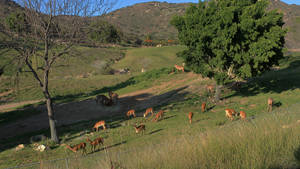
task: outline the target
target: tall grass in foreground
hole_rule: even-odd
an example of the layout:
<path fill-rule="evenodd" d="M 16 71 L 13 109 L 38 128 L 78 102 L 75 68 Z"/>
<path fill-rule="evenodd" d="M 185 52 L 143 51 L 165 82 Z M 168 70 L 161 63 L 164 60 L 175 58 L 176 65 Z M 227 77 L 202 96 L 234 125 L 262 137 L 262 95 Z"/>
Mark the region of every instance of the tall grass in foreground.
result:
<path fill-rule="evenodd" d="M 215 129 L 193 135 L 187 129 L 198 123 L 195 123 L 181 130 L 187 130 L 187 132 L 179 137 L 171 136 L 168 139 L 158 143 L 145 143 L 145 147 L 133 147 L 130 151 L 125 153 L 119 152 L 109 153 L 115 168 L 140 169 L 160 169 L 175 169 L 192 168 L 211 169 L 215 168 L 224 169 L 260 169 L 265 168 L 270 169 L 289 168 L 297 168 L 297 153 L 300 148 L 300 125 L 299 121 L 300 117 L 300 113 L 286 113 L 279 113 L 265 114 L 260 116 L 255 119 L 248 119 L 248 121 L 235 121 L 228 125 Z M 110 162 L 107 157 L 96 157 L 87 164 L 85 158 L 71 162 L 70 166 L 89 168 L 110 168 Z"/>

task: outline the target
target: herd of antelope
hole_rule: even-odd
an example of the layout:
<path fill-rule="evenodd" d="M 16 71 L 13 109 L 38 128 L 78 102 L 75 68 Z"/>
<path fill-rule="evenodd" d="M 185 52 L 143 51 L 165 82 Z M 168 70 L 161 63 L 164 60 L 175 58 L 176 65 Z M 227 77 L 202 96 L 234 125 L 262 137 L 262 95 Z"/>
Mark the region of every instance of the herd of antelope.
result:
<path fill-rule="evenodd" d="M 117 102 L 118 97 L 117 93 L 109 92 L 109 99 L 105 96 L 104 95 L 100 95 L 96 97 L 96 101 L 97 103 L 101 103 L 105 105 L 109 104 L 113 104 Z M 246 120 L 246 114 L 244 111 L 240 111 L 238 114 L 234 109 L 229 108 L 225 109 L 225 117 L 226 117 L 232 121 L 234 120 L 234 116 L 240 116 L 241 121 L 242 120 Z M 155 116 L 151 122 L 156 122 L 163 119 L 164 111 L 165 110 L 161 110 L 156 114 L 156 116 L 154 112 L 152 107 L 146 109 L 145 113 L 143 115 L 144 118 L 147 118 L 150 113 L 152 118 L 155 115 Z M 73 146 L 66 145 L 67 148 L 74 152 L 79 152 L 77 151 L 82 150 L 82 154 L 86 154 L 86 148 L 87 144 L 84 142 L 82 142 L 78 144 Z M 91 146 L 91 151 L 94 152 L 96 147 L 104 144 L 104 139 L 101 137 L 99 137 L 93 140 L 93 141 L 88 138 L 86 140 Z M 106 124 L 104 120 L 101 120 L 94 124 L 93 128 L 92 129 L 97 132 L 98 132 L 100 127 L 102 127 L 104 131 L 105 129 L 106 131 Z M 133 126 L 137 134 L 140 133 L 144 134 L 146 128 L 145 124 L 138 124 L 140 125 L 135 124 Z M 125 115 L 128 119 L 132 117 L 135 118 L 136 116 L 135 111 L 136 110 L 132 109 L 125 113 Z M 274 102 L 272 98 L 268 98 L 267 104 L 268 106 L 267 110 L 268 112 L 272 111 L 273 103 Z M 213 85 L 207 85 L 206 88 L 208 92 L 213 93 L 214 87 Z M 206 102 L 201 103 L 201 111 L 203 114 L 206 110 Z M 189 112 L 188 115 L 189 123 L 192 124 L 193 112 Z M 183 66 L 181 69 L 181 66 L 175 65 L 176 69 L 184 71 L 184 70 Z"/>

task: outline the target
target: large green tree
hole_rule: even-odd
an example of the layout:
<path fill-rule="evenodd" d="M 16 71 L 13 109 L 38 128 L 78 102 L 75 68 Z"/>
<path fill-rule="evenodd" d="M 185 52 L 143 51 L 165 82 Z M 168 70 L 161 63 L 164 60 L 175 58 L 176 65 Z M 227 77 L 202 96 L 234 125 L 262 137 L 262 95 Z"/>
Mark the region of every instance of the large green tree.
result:
<path fill-rule="evenodd" d="M 250 78 L 259 75 L 268 70 L 274 65 L 278 65 L 278 61 L 283 57 L 284 38 L 286 31 L 283 27 L 283 14 L 279 13 L 275 10 L 271 11 L 266 10 L 268 4 L 267 0 L 213 0 L 200 2 L 196 5 L 192 5 L 183 16 L 175 16 L 170 23 L 177 28 L 179 33 L 178 36 L 181 43 L 187 46 L 187 49 L 177 55 L 183 57 L 186 63 L 194 72 L 202 74 L 203 76 L 215 79 L 217 84 L 215 98 L 218 102 L 220 95 L 220 87 L 226 83 L 233 80 Z"/>

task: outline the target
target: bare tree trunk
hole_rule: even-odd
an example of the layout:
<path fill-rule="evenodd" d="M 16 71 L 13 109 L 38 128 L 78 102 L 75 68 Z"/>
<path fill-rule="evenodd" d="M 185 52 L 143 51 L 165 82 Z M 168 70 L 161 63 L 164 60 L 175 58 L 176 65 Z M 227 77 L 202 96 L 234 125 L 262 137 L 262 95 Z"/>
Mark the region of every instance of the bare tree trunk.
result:
<path fill-rule="evenodd" d="M 215 96 L 213 97 L 215 97 L 215 101 L 218 102 L 220 101 L 221 87 L 223 86 L 221 85 L 216 84 Z"/>
<path fill-rule="evenodd" d="M 48 112 L 49 123 L 51 135 L 51 141 L 52 139 L 55 143 L 59 143 L 59 141 L 56 128 L 55 121 L 54 111 L 53 110 L 52 99 L 49 93 L 48 88 L 48 82 L 49 70 L 47 67 L 44 73 L 44 81 L 43 92 L 46 99 L 47 110 Z"/>

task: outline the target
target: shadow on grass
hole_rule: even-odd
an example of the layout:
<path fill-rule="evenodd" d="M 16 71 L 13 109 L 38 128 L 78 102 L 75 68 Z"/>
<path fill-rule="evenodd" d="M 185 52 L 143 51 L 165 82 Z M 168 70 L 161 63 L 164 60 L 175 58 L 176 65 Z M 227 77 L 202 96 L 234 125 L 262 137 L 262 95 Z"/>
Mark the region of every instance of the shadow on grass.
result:
<path fill-rule="evenodd" d="M 151 135 L 158 132 L 162 131 L 164 129 L 158 129 L 153 131 L 152 130 L 149 134 L 148 132 L 148 135 Z"/>
<path fill-rule="evenodd" d="M 241 88 L 238 90 L 233 94 L 226 97 L 225 98 L 225 99 L 236 96 L 254 96 L 263 93 L 281 93 L 285 91 L 292 90 L 294 90 L 300 88 L 300 56 L 290 62 L 288 67 L 283 69 L 278 70 L 274 70 L 264 73 L 262 76 L 251 79 L 248 83 L 242 84 Z M 280 106 L 280 103 L 278 103 L 277 106 Z"/>
<path fill-rule="evenodd" d="M 57 126 L 58 134 L 63 143 L 64 143 L 72 139 L 72 144 L 78 143 L 81 141 L 85 141 L 85 134 L 90 133 L 95 123 L 100 120 L 105 120 L 110 129 L 115 129 L 121 127 L 123 122 L 129 120 L 125 118 L 125 113 L 130 109 L 135 109 L 138 115 L 144 113 L 145 109 L 149 107 L 154 107 L 155 112 L 164 108 L 162 107 L 176 98 L 183 98 L 189 93 L 181 90 L 188 88 L 185 86 L 159 95 L 143 94 L 131 96 L 128 96 L 120 98 L 120 104 L 122 108 L 115 112 L 104 113 L 102 116 L 97 115 L 98 109 L 94 108 L 94 105 L 97 106 L 95 102 L 87 101 L 80 101 L 84 104 L 88 103 L 88 107 L 91 107 L 91 109 L 85 111 L 77 111 L 77 114 L 73 114 L 78 107 L 79 102 L 63 104 L 60 108 L 59 105 L 56 109 L 57 115 L 58 113 L 57 121 L 61 123 Z M 19 144 L 24 144 L 26 148 L 30 143 L 30 137 L 35 135 L 42 134 L 49 138 L 50 138 L 50 132 L 49 128 L 45 128 L 44 130 L 40 130 L 35 132 L 30 132 L 26 133 L 20 128 L 16 126 L 15 131 L 20 131 L 13 134 L 18 136 L 10 137 L 0 136 L 0 151 L 16 147 Z M 60 111 L 58 109 L 65 110 L 61 113 L 64 113 L 67 108 L 67 113 L 72 111 L 72 118 L 69 116 L 59 115 Z M 94 116 L 88 120 L 85 118 L 88 114 L 88 111 L 93 111 Z M 41 124 L 45 124 L 41 128 L 45 127 L 49 123 L 46 117 Z M 165 118 L 163 120 L 174 117 L 176 115 L 172 115 Z M 71 118 L 75 123 L 70 122 Z M 66 120 L 67 124 L 62 123 Z M 140 120 L 144 118 L 139 118 L 136 120 Z M 82 121 L 83 118 L 86 121 Z M 135 121 L 135 118 L 132 120 Z"/>

